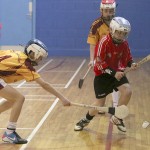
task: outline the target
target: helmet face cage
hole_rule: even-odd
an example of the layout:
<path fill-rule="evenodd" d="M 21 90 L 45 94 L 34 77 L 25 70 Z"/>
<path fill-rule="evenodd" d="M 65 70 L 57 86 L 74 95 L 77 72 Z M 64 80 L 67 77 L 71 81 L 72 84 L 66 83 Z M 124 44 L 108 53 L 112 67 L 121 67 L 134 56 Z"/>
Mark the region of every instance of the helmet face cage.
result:
<path fill-rule="evenodd" d="M 110 23 L 111 34 L 112 36 L 113 37 L 116 30 L 119 31 L 125 32 L 126 34 L 126 35 L 123 40 L 125 40 L 128 36 L 128 35 L 131 30 L 131 26 L 129 22 L 129 21 L 122 17 L 114 17 Z"/>
<path fill-rule="evenodd" d="M 30 53 L 33 52 L 34 52 L 34 58 L 31 59 L 32 58 L 30 58 L 33 62 L 34 61 L 36 60 L 40 57 L 44 58 L 48 56 L 48 52 L 47 48 L 41 41 L 37 39 L 32 39 L 34 40 L 30 40 L 27 44 L 25 48 L 25 53 L 29 56 Z"/>
<path fill-rule="evenodd" d="M 116 4 L 115 0 L 102 0 L 100 4 L 100 9 L 102 16 L 102 17 L 105 21 L 109 21 L 110 22 L 115 15 L 116 5 Z M 104 13 L 107 12 L 107 14 Z"/>

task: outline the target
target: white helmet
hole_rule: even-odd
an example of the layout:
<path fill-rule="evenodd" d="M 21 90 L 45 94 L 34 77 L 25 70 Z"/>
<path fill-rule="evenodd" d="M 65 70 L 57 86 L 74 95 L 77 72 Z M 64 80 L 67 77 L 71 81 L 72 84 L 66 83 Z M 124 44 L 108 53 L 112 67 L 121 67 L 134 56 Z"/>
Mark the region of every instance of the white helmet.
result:
<path fill-rule="evenodd" d="M 100 9 L 116 9 L 116 4 L 115 0 L 102 0 L 100 4 Z"/>
<path fill-rule="evenodd" d="M 32 39 L 34 40 L 30 40 L 27 44 L 25 48 L 25 53 L 29 56 L 30 53 L 33 52 L 34 52 L 34 59 L 30 59 L 33 61 L 34 61 L 40 57 L 40 55 L 43 59 L 44 58 L 48 56 L 48 50 L 46 46 L 41 41 L 37 39 Z"/>
<path fill-rule="evenodd" d="M 129 22 L 129 21 L 122 17 L 115 17 L 111 20 L 110 25 L 110 26 L 112 37 L 116 30 L 118 31 L 122 31 L 127 33 L 125 38 L 127 38 L 129 33 L 131 30 L 131 26 Z"/>

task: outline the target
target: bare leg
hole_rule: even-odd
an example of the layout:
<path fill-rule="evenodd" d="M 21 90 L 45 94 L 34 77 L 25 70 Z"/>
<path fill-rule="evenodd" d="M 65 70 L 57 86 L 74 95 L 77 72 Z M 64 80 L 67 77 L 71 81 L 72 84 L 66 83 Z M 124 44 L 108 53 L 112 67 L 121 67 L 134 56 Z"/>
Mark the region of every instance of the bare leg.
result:
<path fill-rule="evenodd" d="M 80 131 L 84 129 L 83 128 L 89 124 L 90 120 L 92 120 L 94 116 L 98 113 L 98 111 L 94 109 L 89 109 L 89 110 L 85 117 L 80 120 L 75 126 L 74 130 L 76 131 Z M 100 107 L 104 106 L 105 102 L 105 99 L 107 98 L 100 98 L 102 99 L 98 99 L 91 105 L 96 106 L 102 106 Z"/>
<path fill-rule="evenodd" d="M 4 101 L 0 103 L 0 113 L 1 113 L 9 109 L 13 106 L 14 102 L 8 101 Z"/>
<path fill-rule="evenodd" d="M 99 99 L 98 99 L 91 105 L 96 106 L 100 106 L 100 107 L 104 106 L 106 98 L 107 97 Z M 98 113 L 98 111 L 94 109 L 90 109 L 89 111 L 89 115 L 94 116 Z"/>
<path fill-rule="evenodd" d="M 22 106 L 24 102 L 24 96 L 20 94 L 17 90 L 12 87 L 8 85 L 6 86 L 2 89 L 0 91 L 0 96 L 8 100 L 7 101 L 7 102 L 2 104 L 1 106 L 0 104 L 0 112 L 2 112 L 8 109 L 12 106 L 12 112 L 11 110 L 10 120 L 8 121 L 13 122 L 17 122 L 18 119 L 22 108 Z"/>
<path fill-rule="evenodd" d="M 131 89 L 130 85 L 126 83 L 127 84 L 124 84 L 119 87 L 118 88 L 121 94 L 121 96 L 118 103 L 119 107 L 121 105 L 127 105 L 131 97 L 132 92 Z M 114 116 L 112 116 L 111 119 L 112 123 L 113 123 L 117 126 L 118 130 L 123 131 L 121 132 L 126 132 L 126 128 L 123 122 L 123 120 L 118 118 Z"/>
<path fill-rule="evenodd" d="M 119 87 L 118 88 L 121 93 L 121 96 L 118 103 L 119 107 L 121 105 L 127 105 L 129 103 L 132 93 L 132 92 L 131 88 L 129 84 L 124 84 Z"/>
<path fill-rule="evenodd" d="M 10 116 L 9 122 L 7 128 L 2 137 L 2 139 L 5 143 L 6 142 L 17 144 L 26 144 L 28 141 L 24 139 L 23 139 L 17 134 L 15 130 L 16 130 L 17 122 L 18 119 L 22 108 L 22 106 L 24 102 L 24 96 L 20 94 L 17 90 L 12 87 L 8 85 L 5 86 L 5 87 L 0 90 L 0 96 L 6 99 L 7 101 L 1 104 L 0 107 L 0 111 L 2 112 L 10 108 L 11 106 L 12 108 L 12 110 Z"/>

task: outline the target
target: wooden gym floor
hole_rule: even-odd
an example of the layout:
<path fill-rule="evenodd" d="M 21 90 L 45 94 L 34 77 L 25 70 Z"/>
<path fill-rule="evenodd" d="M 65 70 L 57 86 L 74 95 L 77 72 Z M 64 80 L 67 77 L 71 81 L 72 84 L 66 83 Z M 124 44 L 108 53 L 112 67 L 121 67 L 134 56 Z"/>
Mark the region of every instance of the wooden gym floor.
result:
<path fill-rule="evenodd" d="M 75 150 L 150 150 L 150 126 L 143 130 L 142 125 L 144 120 L 150 121 L 150 63 L 146 63 L 136 71 L 132 71 L 127 75 L 133 90 L 133 94 L 130 102 L 128 106 L 131 114 L 125 119 L 125 124 L 127 128 L 127 133 L 122 133 L 117 130 L 117 128 L 110 123 L 110 115 L 107 114 L 103 115 L 97 115 L 93 120 L 83 131 L 77 132 L 74 131 L 74 125 L 86 114 L 87 110 L 86 108 L 81 108 L 73 106 L 68 107 L 64 107 L 56 97 L 48 93 L 41 88 L 34 82 L 27 83 L 23 81 L 11 85 L 18 89 L 26 98 L 20 117 L 18 121 L 17 131 L 23 138 L 27 138 L 29 142 L 25 145 L 16 145 L 0 142 L 0 150 Z M 78 82 L 80 78 L 82 78 L 87 69 L 88 59 L 80 57 L 58 57 L 56 58 L 47 59 L 42 65 L 38 66 L 37 70 L 45 80 L 51 84 L 71 101 L 81 103 L 91 104 L 95 97 L 93 87 L 93 81 L 94 75 L 93 71 L 90 72 L 84 82 L 82 89 L 78 89 Z M 0 135 L 2 135 L 6 127 L 10 114 L 10 110 L 0 114 Z M 108 95 L 106 105 L 109 106 L 113 105 L 111 95 Z"/>

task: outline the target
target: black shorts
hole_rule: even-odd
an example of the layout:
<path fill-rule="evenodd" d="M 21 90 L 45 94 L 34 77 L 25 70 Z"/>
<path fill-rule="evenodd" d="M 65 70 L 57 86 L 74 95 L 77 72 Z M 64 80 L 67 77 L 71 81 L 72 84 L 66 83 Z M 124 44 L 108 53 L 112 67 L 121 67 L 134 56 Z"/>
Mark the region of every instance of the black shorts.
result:
<path fill-rule="evenodd" d="M 96 97 L 96 98 L 100 99 L 98 98 L 103 98 L 107 96 L 108 94 L 113 92 L 113 90 L 118 91 L 117 87 L 118 87 L 126 83 L 130 83 L 129 82 L 126 76 L 122 77 L 120 81 L 119 81 L 114 77 L 113 77 L 110 75 L 106 73 L 104 74 L 103 74 L 99 76 L 95 76 L 94 81 L 94 89 Z"/>

